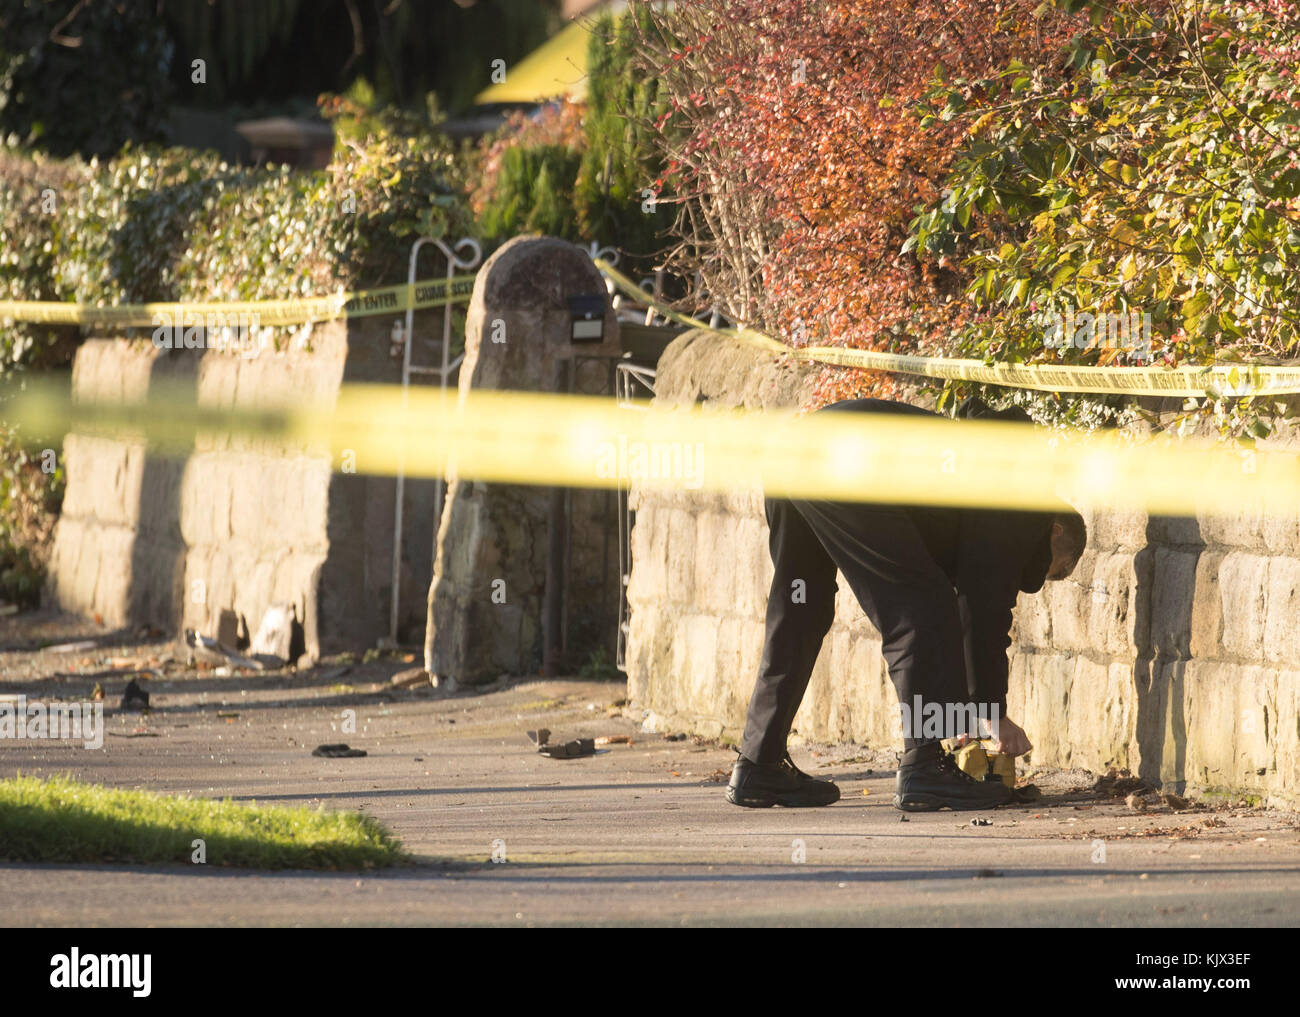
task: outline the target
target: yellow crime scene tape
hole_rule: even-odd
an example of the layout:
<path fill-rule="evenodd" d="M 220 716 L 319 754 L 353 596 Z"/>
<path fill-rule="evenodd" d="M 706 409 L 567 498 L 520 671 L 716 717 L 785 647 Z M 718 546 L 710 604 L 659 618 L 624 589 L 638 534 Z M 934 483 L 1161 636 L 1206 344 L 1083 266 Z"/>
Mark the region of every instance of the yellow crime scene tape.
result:
<path fill-rule="evenodd" d="M 1257 451 L 1162 437 L 1137 442 L 1120 434 L 1064 434 L 1029 425 L 880 414 L 745 412 L 696 407 L 619 406 L 608 398 L 488 391 L 442 396 L 436 389 L 410 389 L 405 401 L 396 386 L 347 385 L 330 404 L 271 407 L 250 411 L 195 404 L 193 394 L 155 388 L 146 403 L 75 402 L 64 392 L 36 385 L 6 401 L 0 412 L 29 436 L 56 440 L 69 430 L 148 440 L 157 452 L 186 456 L 206 432 L 241 433 L 284 440 L 364 475 L 456 476 L 488 482 L 585 487 L 635 486 L 725 493 L 760 485 L 768 495 L 874 502 L 1035 509 L 1059 508 L 1062 499 L 1081 505 L 1143 509 L 1158 514 L 1263 512 L 1294 513 L 1300 504 L 1300 454 L 1283 451 Z"/>
<path fill-rule="evenodd" d="M 1300 456 L 1287 451 L 1258 451 L 1160 436 L 1138 443 L 1131 435 L 1059 433 L 1027 425 L 887 415 L 757 413 L 694 407 L 619 407 L 608 398 L 483 391 L 448 397 L 433 389 L 347 385 L 330 404 L 235 409 L 195 403 L 194 392 L 154 384 L 143 402 L 88 402 L 52 385 L 31 382 L 0 406 L 0 416 L 32 438 L 60 439 L 70 431 L 146 441 L 158 454 L 188 456 L 211 433 L 245 434 L 305 446 L 340 468 L 371 475 L 458 476 L 491 482 L 588 487 L 634 486 L 724 492 L 759 486 L 770 495 L 893 503 L 1033 509 L 1058 508 L 1062 500 L 1095 506 L 1140 508 L 1158 514 L 1260 512 L 1293 513 L 1300 504 Z M 793 349 L 753 330 L 717 330 L 650 299 L 668 319 L 740 340 L 771 354 L 855 367 L 1051 390 L 1174 395 L 1202 394 L 1215 386 L 1235 394 L 1300 391 L 1300 369 L 1241 365 L 1178 369 L 1006 366 L 822 347 Z M 276 325 L 382 313 L 460 301 L 473 290 L 473 275 L 302 300 L 131 305 L 109 308 L 0 302 L 0 318 L 151 326 L 160 313 L 188 320 L 206 313 L 257 313 L 262 324 Z M 634 282 L 599 260 L 599 268 L 623 290 L 647 299 Z"/>
<path fill-rule="evenodd" d="M 207 317 L 217 315 L 251 320 L 261 326 L 282 326 L 360 317 L 468 302 L 477 276 L 465 275 L 351 292 L 342 291 L 333 295 L 279 300 L 237 301 L 163 302 L 96 307 L 77 303 L 0 300 L 0 323 L 7 321 L 125 327 L 201 324 Z"/>
<path fill-rule="evenodd" d="M 990 364 L 974 359 L 924 357 L 828 346 L 792 347 L 751 328 L 717 329 L 677 311 L 657 300 L 607 263 L 598 259 L 595 264 L 618 288 L 644 302 L 667 320 L 735 339 L 764 352 L 817 363 L 906 374 L 942 380 L 958 380 L 1042 391 L 1105 394 L 1236 397 L 1300 393 L 1300 365 L 1225 364 L 1192 366 L 1099 367 L 1095 366 Z"/>

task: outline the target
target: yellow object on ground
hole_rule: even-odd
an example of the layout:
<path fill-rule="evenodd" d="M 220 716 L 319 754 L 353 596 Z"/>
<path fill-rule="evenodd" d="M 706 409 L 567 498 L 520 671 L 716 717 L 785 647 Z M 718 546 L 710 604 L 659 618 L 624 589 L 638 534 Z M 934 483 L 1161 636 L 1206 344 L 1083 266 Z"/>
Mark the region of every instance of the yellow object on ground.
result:
<path fill-rule="evenodd" d="M 952 753 L 959 768 L 964 772 L 977 779 L 982 779 L 989 774 L 995 775 L 1009 788 L 1014 789 L 1016 776 L 1014 757 L 993 751 L 993 742 L 985 740 L 976 740 L 968 743 Z"/>

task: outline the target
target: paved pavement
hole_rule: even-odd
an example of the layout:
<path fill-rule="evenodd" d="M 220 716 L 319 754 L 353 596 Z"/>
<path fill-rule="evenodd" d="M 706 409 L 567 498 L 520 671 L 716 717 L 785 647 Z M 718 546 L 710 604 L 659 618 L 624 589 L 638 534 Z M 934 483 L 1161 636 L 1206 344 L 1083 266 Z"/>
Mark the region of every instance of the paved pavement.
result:
<path fill-rule="evenodd" d="M 811 810 L 741 810 L 721 797 L 733 753 L 722 745 L 644 734 L 623 706 L 624 686 L 617 682 L 521 680 L 475 694 L 391 688 L 386 678 L 409 663 L 390 659 L 349 666 L 331 662 L 304 674 L 224 677 L 166 665 L 150 686 L 155 710 L 147 717 L 109 713 L 104 750 L 95 752 L 64 743 L 0 742 L 0 775 L 66 773 L 112 786 L 363 811 L 390 826 L 418 862 L 382 873 L 248 872 L 208 866 L 0 865 L 0 925 L 346 925 L 751 924 L 1208 926 L 1294 925 L 1300 912 L 1300 816 L 1223 803 L 1186 812 L 1129 810 L 1122 799 L 1093 791 L 1094 776 L 1081 771 L 1039 771 L 1031 777 L 1046 792 L 1039 802 L 983 814 L 946 812 L 901 818 L 891 805 L 894 753 L 800 745 L 793 754 L 804 769 L 837 779 L 844 797 L 833 807 Z M 0 691 L 71 699 L 85 696 L 110 658 L 0 652 Z M 591 758 L 561 761 L 538 756 L 523 732 L 545 726 L 558 738 L 630 735 Z M 365 758 L 321 759 L 309 755 L 315 745 L 336 740 L 368 750 Z M 166 657 L 165 645 L 146 644 L 113 650 L 140 659 Z M 103 679 L 111 708 L 126 679 Z M 347 710 L 355 710 L 356 733 L 340 731 Z"/>

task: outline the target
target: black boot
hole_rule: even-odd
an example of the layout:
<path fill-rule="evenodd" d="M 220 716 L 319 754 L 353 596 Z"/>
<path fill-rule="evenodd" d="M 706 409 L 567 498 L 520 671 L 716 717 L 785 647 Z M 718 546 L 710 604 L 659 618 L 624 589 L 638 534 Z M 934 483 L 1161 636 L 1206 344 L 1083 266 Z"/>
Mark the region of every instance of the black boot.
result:
<path fill-rule="evenodd" d="M 779 805 L 786 807 L 809 807 L 829 805 L 839 799 L 840 791 L 834 783 L 809 776 L 796 767 L 787 752 L 782 761 L 776 764 L 757 764 L 742 756 L 737 758 L 726 794 L 727 800 L 734 805 L 755 808 L 763 808 Z"/>
<path fill-rule="evenodd" d="M 953 758 L 936 742 L 905 752 L 896 779 L 895 807 L 906 812 L 935 811 L 946 807 L 955 810 L 970 810 L 996 807 L 1013 801 L 1012 791 L 1001 780 L 991 776 L 983 780 L 977 780 L 960 769 Z"/>

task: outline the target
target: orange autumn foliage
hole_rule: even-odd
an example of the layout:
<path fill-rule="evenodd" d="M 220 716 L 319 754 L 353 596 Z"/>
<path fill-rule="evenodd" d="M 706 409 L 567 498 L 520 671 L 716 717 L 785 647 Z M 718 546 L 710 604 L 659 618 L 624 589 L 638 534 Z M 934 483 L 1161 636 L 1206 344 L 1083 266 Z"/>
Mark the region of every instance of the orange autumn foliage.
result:
<path fill-rule="evenodd" d="M 680 43 L 651 57 L 669 90 L 673 111 L 664 123 L 669 188 L 682 204 L 678 228 L 683 241 L 671 263 L 729 315 L 800 346 L 813 343 L 931 353 L 943 352 L 945 339 L 973 314 L 961 297 L 964 279 L 957 267 L 901 252 L 917 208 L 941 199 L 944 179 L 971 125 L 961 117 L 921 125 L 922 103 L 938 75 L 949 84 L 980 81 L 1016 57 L 1031 66 L 1049 58 L 1082 22 L 1036 0 L 943 0 L 686 0 L 662 18 Z M 890 392 L 892 382 L 880 376 L 827 368 L 816 401 Z M 983 97 L 970 85 L 972 104 Z"/>

